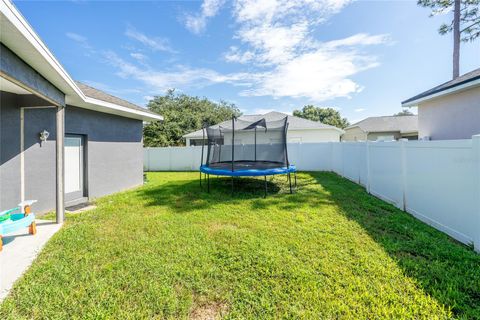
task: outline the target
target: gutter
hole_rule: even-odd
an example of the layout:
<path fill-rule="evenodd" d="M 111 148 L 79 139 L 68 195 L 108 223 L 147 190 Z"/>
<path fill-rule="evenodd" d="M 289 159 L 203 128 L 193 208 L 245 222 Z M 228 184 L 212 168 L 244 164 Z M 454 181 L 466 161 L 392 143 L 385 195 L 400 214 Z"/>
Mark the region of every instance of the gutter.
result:
<path fill-rule="evenodd" d="M 480 86 L 480 78 L 461 84 L 455 86 L 444 90 L 439 91 L 435 93 L 419 98 L 412 101 L 407 102 L 408 100 L 402 102 L 402 107 L 418 107 L 418 104 L 439 97 L 466 90 L 471 88 L 473 87 Z"/>

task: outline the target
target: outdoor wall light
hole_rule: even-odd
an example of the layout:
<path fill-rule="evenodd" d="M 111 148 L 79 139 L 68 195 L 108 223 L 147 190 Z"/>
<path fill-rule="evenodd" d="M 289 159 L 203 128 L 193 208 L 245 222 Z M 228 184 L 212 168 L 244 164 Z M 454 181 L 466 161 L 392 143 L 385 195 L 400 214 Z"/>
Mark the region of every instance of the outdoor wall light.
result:
<path fill-rule="evenodd" d="M 44 131 L 40 132 L 39 137 L 40 135 L 40 141 L 41 139 L 40 145 L 41 145 L 45 142 L 46 142 L 48 138 L 50 133 L 46 130 L 42 130 Z"/>

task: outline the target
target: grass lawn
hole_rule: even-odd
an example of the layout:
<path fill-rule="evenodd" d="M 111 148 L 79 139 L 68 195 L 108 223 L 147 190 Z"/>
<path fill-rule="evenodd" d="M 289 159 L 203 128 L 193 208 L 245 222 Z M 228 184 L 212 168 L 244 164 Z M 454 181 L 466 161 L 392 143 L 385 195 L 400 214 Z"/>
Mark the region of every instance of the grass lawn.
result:
<path fill-rule="evenodd" d="M 133 318 L 182 318 L 205 319 L 211 316 L 230 318 L 396 318 L 462 318 L 469 319 L 480 318 L 480 255 L 401 211 L 369 195 L 360 187 L 331 173 L 303 173 L 299 175 L 299 192 L 289 195 L 284 175 L 277 177 L 269 184 L 270 196 L 263 200 L 263 180 L 244 179 L 237 182 L 239 193 L 231 198 L 229 179 L 213 179 L 211 194 L 199 190 L 198 173 L 151 173 L 144 187 L 99 199 L 95 210 L 69 217 L 63 229 L 55 235 L 0 308 L 0 318 L 15 319 L 31 318 L 68 319 Z"/>

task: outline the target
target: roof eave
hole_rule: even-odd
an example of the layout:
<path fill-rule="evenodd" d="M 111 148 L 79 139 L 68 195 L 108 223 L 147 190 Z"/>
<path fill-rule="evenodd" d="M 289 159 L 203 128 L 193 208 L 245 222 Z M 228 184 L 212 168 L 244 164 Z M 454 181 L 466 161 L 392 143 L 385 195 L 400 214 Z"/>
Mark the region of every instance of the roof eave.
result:
<path fill-rule="evenodd" d="M 418 107 L 419 104 L 426 101 L 436 98 L 459 92 L 478 86 L 480 86 L 480 78 L 449 88 L 445 89 L 417 99 L 409 101 L 409 99 L 402 102 L 402 107 Z"/>

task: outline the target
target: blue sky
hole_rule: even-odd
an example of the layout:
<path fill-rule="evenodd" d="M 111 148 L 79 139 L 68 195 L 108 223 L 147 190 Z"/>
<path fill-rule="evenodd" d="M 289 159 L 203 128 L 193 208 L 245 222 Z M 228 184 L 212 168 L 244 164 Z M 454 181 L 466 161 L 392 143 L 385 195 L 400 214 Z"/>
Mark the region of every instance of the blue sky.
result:
<path fill-rule="evenodd" d="M 451 35 L 441 36 L 436 31 L 443 20 L 450 19 L 449 15 L 429 17 L 429 10 L 417 6 L 415 1 L 283 0 L 263 0 L 145 1 L 15 1 L 17 6 L 55 55 L 74 78 L 110 93 L 144 106 L 151 96 L 163 94 L 169 88 L 218 101 L 222 99 L 234 103 L 245 113 L 260 113 L 270 110 L 290 112 L 307 104 L 335 107 L 352 122 L 369 116 L 389 115 L 402 110 L 399 102 L 451 78 Z M 475 43 L 462 44 L 461 73 L 480 67 L 480 40 Z"/>

